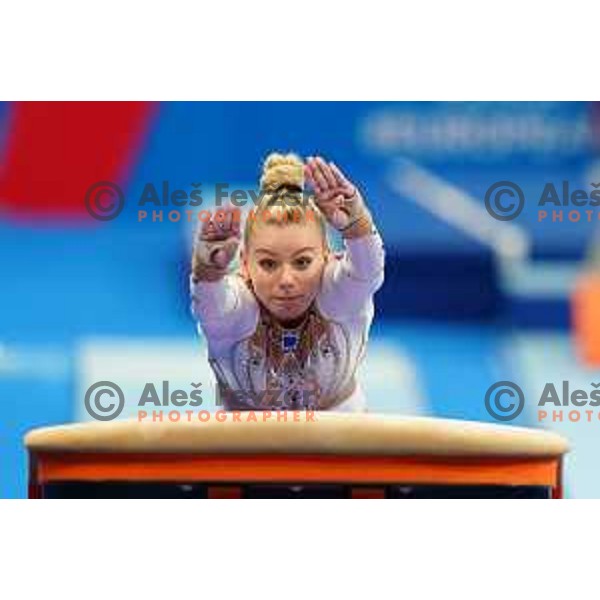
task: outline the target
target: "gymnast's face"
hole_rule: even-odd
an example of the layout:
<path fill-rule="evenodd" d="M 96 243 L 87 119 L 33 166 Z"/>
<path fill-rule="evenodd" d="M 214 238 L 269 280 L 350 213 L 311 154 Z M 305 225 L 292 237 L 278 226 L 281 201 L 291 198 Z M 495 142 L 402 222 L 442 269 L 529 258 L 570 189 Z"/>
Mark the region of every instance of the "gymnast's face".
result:
<path fill-rule="evenodd" d="M 247 247 L 242 253 L 242 263 L 245 274 L 250 278 L 255 294 L 262 304 L 281 324 L 293 326 L 295 320 L 301 319 L 313 301 L 319 289 L 324 268 L 329 256 L 327 245 L 319 225 L 314 221 L 302 223 L 289 223 L 284 225 L 271 223 L 256 223 Z"/>

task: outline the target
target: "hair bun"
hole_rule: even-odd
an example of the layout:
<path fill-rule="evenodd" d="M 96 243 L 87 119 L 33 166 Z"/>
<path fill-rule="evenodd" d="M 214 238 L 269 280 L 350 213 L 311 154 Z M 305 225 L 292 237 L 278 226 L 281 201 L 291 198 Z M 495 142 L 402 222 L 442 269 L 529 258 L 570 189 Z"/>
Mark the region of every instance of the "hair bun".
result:
<path fill-rule="evenodd" d="M 275 153 L 271 153 L 264 162 L 260 184 L 261 191 L 268 193 L 272 193 L 283 187 L 297 188 L 301 193 L 304 189 L 304 164 L 301 158 L 296 155 L 291 153 L 285 154 Z"/>

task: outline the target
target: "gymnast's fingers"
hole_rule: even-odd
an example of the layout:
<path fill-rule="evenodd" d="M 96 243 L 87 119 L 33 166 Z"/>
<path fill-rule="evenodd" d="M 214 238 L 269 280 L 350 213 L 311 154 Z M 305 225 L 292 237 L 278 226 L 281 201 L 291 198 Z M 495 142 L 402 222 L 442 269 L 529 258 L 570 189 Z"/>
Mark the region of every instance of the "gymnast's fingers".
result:
<path fill-rule="evenodd" d="M 212 215 L 210 219 L 201 224 L 199 239 L 205 241 L 217 241 L 225 239 L 228 235 L 223 228 L 223 224 L 216 215 Z"/>
<path fill-rule="evenodd" d="M 305 165 L 305 171 L 304 169 L 305 177 L 306 179 L 317 195 L 321 193 L 321 191 L 318 184 L 313 177 L 311 168 L 307 165 Z"/>
<path fill-rule="evenodd" d="M 312 179 L 317 183 L 318 189 L 316 190 L 318 194 L 322 194 L 327 192 L 329 188 L 327 181 L 324 177 L 320 170 L 317 166 L 315 160 L 312 160 L 308 165 L 311 171 Z"/>
<path fill-rule="evenodd" d="M 353 184 L 349 181 L 338 167 L 332 162 L 330 162 L 329 165 L 332 173 L 335 178 L 337 183 L 340 187 L 344 188 L 344 194 L 347 196 L 352 196 L 355 192 L 355 188 Z"/>
<path fill-rule="evenodd" d="M 317 157 L 315 160 L 317 167 L 325 180 L 329 189 L 337 187 L 338 183 L 334 174 L 328 165 L 323 158 Z"/>

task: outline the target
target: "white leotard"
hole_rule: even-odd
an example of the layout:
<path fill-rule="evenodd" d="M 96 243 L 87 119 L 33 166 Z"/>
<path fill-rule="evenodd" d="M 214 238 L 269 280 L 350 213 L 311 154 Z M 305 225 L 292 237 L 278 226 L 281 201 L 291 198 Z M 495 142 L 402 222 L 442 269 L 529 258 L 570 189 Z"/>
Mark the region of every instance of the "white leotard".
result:
<path fill-rule="evenodd" d="M 384 247 L 379 233 L 374 228 L 372 233 L 362 237 L 344 240 L 345 250 L 331 259 L 325 266 L 320 289 L 311 308 L 309 322 L 297 351 L 286 351 L 273 336 L 277 329 L 240 274 L 230 274 L 215 282 L 195 282 L 190 278 L 192 313 L 198 322 L 198 329 L 207 339 L 209 360 L 216 377 L 224 406 L 228 409 L 289 409 L 309 407 L 342 411 L 366 411 L 365 395 L 355 377 L 357 368 L 363 358 L 374 313 L 373 296 L 384 281 Z"/>

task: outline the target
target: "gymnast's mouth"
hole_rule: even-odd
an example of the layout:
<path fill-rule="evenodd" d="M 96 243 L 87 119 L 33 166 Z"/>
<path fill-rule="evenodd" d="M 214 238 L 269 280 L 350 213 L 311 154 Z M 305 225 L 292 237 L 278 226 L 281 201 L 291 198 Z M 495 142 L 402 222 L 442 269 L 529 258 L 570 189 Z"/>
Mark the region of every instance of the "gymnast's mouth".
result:
<path fill-rule="evenodd" d="M 302 295 L 295 295 L 297 296 L 276 297 L 274 297 L 274 301 L 282 303 L 292 303 L 300 301 L 303 297 Z"/>

